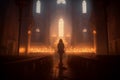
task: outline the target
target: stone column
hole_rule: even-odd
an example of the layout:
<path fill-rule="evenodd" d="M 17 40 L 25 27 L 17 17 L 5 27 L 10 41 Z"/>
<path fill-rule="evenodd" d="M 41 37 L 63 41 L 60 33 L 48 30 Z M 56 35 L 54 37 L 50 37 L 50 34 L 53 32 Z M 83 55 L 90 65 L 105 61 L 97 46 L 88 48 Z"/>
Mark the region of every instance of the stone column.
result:
<path fill-rule="evenodd" d="M 95 14 L 96 16 L 95 15 L 96 21 L 96 32 L 97 32 L 96 36 L 96 40 L 97 44 L 96 45 L 97 55 L 107 55 L 108 53 L 108 36 L 107 25 L 107 21 L 106 17 L 107 19 L 105 8 L 106 8 L 104 3 L 105 2 L 101 0 L 97 1 L 94 0 L 94 3 L 96 4 L 93 5 Z"/>

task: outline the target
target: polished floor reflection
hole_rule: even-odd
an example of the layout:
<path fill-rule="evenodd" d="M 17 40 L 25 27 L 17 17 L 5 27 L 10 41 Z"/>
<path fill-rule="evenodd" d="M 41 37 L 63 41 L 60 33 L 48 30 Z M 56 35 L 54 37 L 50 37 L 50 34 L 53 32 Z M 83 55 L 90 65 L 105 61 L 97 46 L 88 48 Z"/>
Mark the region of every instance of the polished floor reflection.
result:
<path fill-rule="evenodd" d="M 120 79 L 119 77 L 120 65 L 120 56 L 96 56 L 92 54 L 86 55 L 76 55 L 72 54 L 67 55 L 63 55 L 63 59 L 61 63 L 59 60 L 59 57 L 57 53 L 54 55 L 48 55 L 42 56 L 42 55 L 30 57 L 26 56 L 18 56 L 14 57 L 12 56 L 4 57 L 0 57 L 1 66 L 0 69 L 0 80 L 102 80 L 112 78 L 116 78 Z"/>
<path fill-rule="evenodd" d="M 67 59 L 68 61 L 68 55 L 64 54 L 63 56 L 63 60 L 61 62 L 59 59 L 59 55 L 57 54 L 54 55 L 54 60 L 53 73 L 53 79 L 56 80 L 66 80 L 70 79 L 71 75 L 71 72 L 69 71 L 71 71 L 69 67 L 68 66 Z"/>

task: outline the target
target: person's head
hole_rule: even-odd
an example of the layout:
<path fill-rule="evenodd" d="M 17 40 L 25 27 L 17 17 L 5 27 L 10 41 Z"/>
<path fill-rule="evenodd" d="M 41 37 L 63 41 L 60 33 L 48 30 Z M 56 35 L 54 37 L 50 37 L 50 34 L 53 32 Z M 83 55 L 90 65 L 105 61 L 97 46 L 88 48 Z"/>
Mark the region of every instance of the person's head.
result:
<path fill-rule="evenodd" d="M 63 40 L 61 39 L 60 38 L 59 43 L 63 43 Z"/>

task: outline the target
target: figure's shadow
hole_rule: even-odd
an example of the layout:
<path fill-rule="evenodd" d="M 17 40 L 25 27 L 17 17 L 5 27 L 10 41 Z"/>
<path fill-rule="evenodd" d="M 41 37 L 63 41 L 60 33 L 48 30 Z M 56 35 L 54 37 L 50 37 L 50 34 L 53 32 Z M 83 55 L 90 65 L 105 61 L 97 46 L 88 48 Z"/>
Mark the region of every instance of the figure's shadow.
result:
<path fill-rule="evenodd" d="M 65 76 L 64 75 L 64 71 L 67 69 L 63 66 L 63 62 L 61 60 L 59 63 L 59 71 L 58 80 L 64 80 Z"/>
<path fill-rule="evenodd" d="M 58 80 L 63 80 L 64 79 L 63 72 L 63 63 L 61 61 L 59 64 L 59 71 Z"/>

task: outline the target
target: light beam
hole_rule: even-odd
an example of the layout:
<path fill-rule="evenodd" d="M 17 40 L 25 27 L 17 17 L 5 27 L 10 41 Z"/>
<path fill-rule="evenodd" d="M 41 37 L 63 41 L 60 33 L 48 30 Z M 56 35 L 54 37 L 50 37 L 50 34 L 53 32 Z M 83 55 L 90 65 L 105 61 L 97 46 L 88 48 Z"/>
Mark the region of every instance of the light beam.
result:
<path fill-rule="evenodd" d="M 59 38 L 63 38 L 64 36 L 64 21 L 61 17 L 59 20 L 59 26 L 58 24 L 59 29 L 58 27 L 59 34 L 58 32 L 59 35 Z"/>

